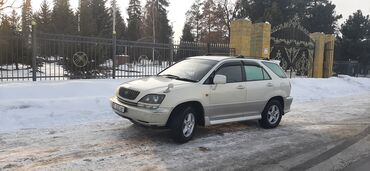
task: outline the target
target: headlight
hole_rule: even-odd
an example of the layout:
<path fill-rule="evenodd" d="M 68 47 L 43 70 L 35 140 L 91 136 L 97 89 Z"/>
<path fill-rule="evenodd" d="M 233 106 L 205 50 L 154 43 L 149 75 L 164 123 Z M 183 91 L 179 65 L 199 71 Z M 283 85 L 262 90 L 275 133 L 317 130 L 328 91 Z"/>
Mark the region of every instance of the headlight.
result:
<path fill-rule="evenodd" d="M 152 104 L 161 104 L 165 97 L 165 95 L 154 94 L 151 94 L 147 95 L 140 99 L 139 102 L 143 103 Z"/>

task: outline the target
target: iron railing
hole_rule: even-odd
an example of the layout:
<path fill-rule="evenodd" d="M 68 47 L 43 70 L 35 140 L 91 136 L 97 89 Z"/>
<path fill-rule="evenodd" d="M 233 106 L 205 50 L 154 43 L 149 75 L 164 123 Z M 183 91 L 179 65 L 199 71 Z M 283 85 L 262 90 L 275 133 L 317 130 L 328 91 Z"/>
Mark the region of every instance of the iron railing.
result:
<path fill-rule="evenodd" d="M 168 44 L 142 42 L 111 39 L 91 37 L 86 37 L 74 35 L 67 35 L 43 33 L 34 30 L 31 35 L 26 36 L 21 33 L 10 35 L 4 35 L 0 34 L 0 81 L 39 80 L 57 80 L 80 79 L 116 78 L 137 77 L 142 77 L 154 75 L 176 62 L 180 61 L 188 57 L 210 54 L 216 55 L 231 56 L 235 55 L 235 49 L 229 48 L 229 44 L 200 43 L 188 42 L 176 42 Z"/>

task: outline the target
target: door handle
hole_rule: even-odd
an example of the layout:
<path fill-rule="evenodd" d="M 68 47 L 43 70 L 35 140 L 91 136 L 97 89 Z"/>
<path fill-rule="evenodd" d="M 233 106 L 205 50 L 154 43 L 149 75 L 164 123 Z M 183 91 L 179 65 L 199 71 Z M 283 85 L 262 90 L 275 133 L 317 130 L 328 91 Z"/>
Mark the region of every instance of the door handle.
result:
<path fill-rule="evenodd" d="M 245 89 L 245 86 L 241 85 L 240 85 L 235 88 L 239 89 Z"/>
<path fill-rule="evenodd" d="M 267 86 L 269 87 L 273 87 L 273 83 L 268 83 Z"/>

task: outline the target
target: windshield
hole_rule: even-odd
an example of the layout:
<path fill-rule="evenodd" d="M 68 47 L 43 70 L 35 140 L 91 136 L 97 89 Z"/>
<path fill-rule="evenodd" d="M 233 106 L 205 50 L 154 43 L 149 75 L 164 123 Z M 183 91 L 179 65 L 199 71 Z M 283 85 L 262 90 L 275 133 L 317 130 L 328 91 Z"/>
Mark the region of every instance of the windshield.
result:
<path fill-rule="evenodd" d="M 170 67 L 158 74 L 160 76 L 164 76 L 185 81 L 195 82 L 199 82 L 209 71 L 216 63 L 217 65 L 217 61 L 200 59 L 189 59 L 182 61 Z"/>

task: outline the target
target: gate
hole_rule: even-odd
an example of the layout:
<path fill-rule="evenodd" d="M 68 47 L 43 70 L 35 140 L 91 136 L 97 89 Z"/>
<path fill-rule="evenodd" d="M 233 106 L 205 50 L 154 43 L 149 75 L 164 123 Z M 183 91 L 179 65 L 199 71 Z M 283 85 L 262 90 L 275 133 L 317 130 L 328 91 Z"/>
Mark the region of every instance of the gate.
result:
<path fill-rule="evenodd" d="M 312 74 L 313 60 L 315 45 L 314 41 L 311 38 L 308 31 L 300 24 L 298 15 L 290 21 L 277 26 L 272 29 L 271 38 L 271 48 L 270 59 L 279 60 L 281 66 L 285 71 L 290 73 L 290 77 L 294 75 L 301 76 L 309 76 Z"/>

